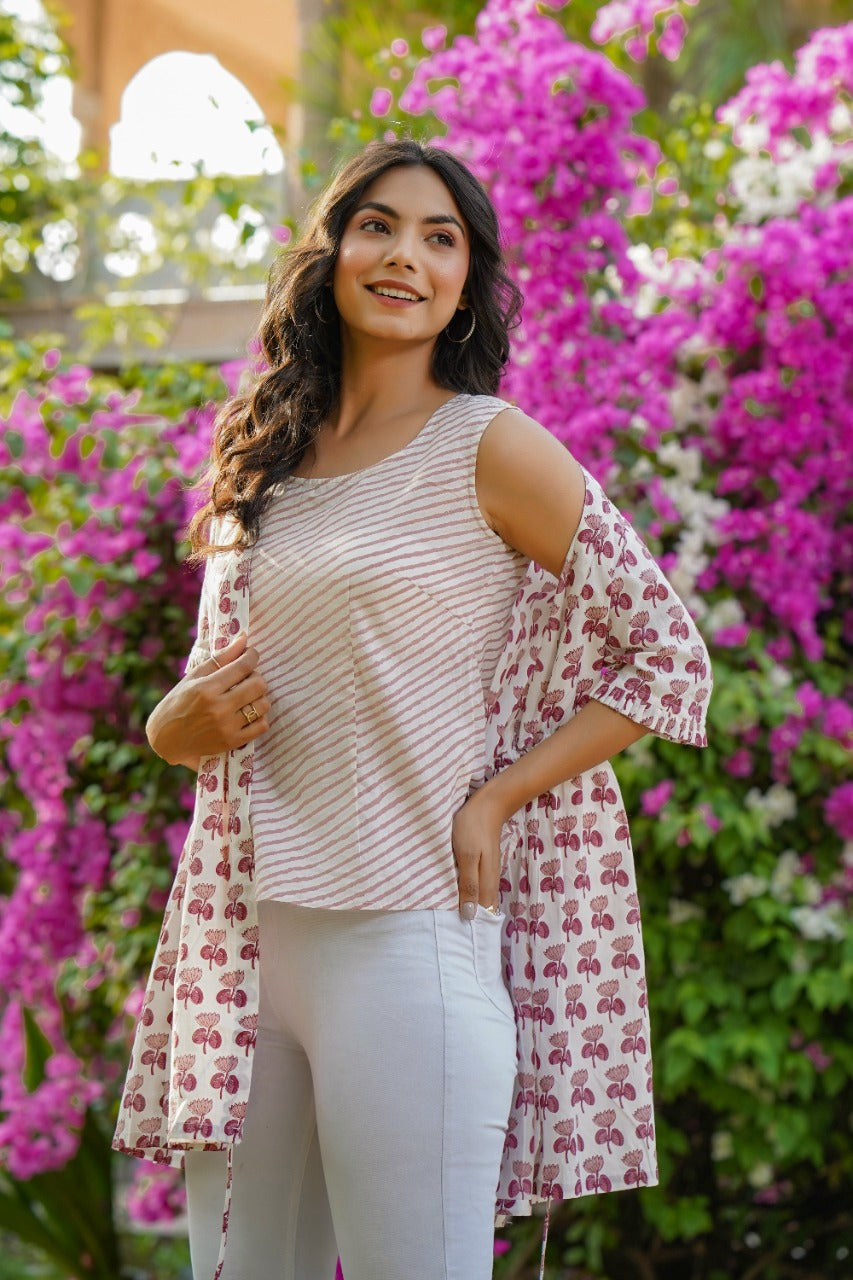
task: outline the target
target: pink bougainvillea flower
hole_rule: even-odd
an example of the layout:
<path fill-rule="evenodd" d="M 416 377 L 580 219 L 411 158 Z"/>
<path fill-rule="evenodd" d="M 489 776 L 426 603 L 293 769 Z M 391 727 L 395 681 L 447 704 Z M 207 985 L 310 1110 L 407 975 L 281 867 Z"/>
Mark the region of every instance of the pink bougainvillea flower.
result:
<path fill-rule="evenodd" d="M 681 12 L 673 12 L 666 17 L 662 31 L 657 42 L 658 52 L 669 61 L 676 61 L 681 52 L 687 32 L 687 24 Z"/>
<path fill-rule="evenodd" d="M 754 765 L 752 753 L 745 748 L 740 748 L 724 761 L 724 768 L 732 777 L 745 778 L 751 775 Z"/>
<path fill-rule="evenodd" d="M 673 62 L 680 54 L 687 31 L 687 26 L 682 5 L 695 5 L 699 0 L 682 0 L 681 4 L 673 0 L 611 0 L 598 9 L 590 30 L 591 37 L 597 44 L 605 44 L 613 40 L 623 39 L 625 49 L 634 60 L 643 61 L 648 56 L 650 39 L 654 34 L 658 20 L 662 18 L 664 22 L 656 44 L 660 54 Z"/>
<path fill-rule="evenodd" d="M 387 115 L 393 101 L 393 96 L 390 90 L 380 87 L 373 90 L 370 102 L 370 110 L 372 115 L 376 117 L 381 117 Z"/>
<path fill-rule="evenodd" d="M 823 1072 L 830 1066 L 833 1060 L 832 1055 L 826 1054 L 819 1042 L 812 1042 L 803 1047 L 803 1052 L 812 1062 L 818 1072 Z"/>
<path fill-rule="evenodd" d="M 140 1226 L 173 1221 L 186 1212 L 186 1194 L 182 1170 L 143 1160 L 135 1163 L 133 1182 L 127 1192 L 126 1207 L 130 1220 Z"/>
<path fill-rule="evenodd" d="M 641 798 L 641 811 L 648 816 L 657 816 L 668 802 L 674 792 L 674 782 L 670 780 L 664 780 L 643 792 Z"/>
<path fill-rule="evenodd" d="M 443 47 L 445 43 L 447 35 L 447 28 L 443 25 L 437 25 L 424 28 L 421 34 L 421 39 L 424 47 L 431 51 L 436 51 Z"/>
<path fill-rule="evenodd" d="M 703 802 L 698 805 L 697 811 L 710 831 L 714 833 L 718 832 L 721 828 L 722 824 L 720 820 L 709 803 Z"/>
<path fill-rule="evenodd" d="M 830 793 L 825 802 L 824 811 L 827 823 L 838 832 L 843 841 L 853 841 L 853 782 L 846 782 L 837 787 Z"/>
<path fill-rule="evenodd" d="M 735 141 L 740 144 L 751 136 L 754 144 L 766 147 L 774 160 L 787 151 L 795 131 L 813 140 L 833 135 L 837 119 L 842 130 L 848 128 L 849 114 L 836 111 L 841 99 L 853 91 L 853 24 L 817 30 L 797 53 L 793 72 L 789 72 L 779 60 L 747 69 L 745 87 L 718 111 L 718 118 L 733 127 Z"/>

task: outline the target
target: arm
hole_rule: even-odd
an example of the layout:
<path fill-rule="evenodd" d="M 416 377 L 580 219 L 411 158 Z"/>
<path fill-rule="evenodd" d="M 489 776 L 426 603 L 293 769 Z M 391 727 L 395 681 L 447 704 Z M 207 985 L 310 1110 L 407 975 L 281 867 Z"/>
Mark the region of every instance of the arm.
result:
<path fill-rule="evenodd" d="M 453 825 L 453 847 L 459 869 L 460 909 L 466 918 L 472 918 L 478 901 L 487 906 L 497 903 L 500 872 L 500 833 L 505 821 L 528 802 L 559 784 L 604 762 L 647 733 L 647 729 L 602 703 L 591 700 L 566 723 L 484 784 L 468 800 L 455 815 Z"/>
<path fill-rule="evenodd" d="M 542 426 L 514 408 L 498 414 L 483 434 L 477 456 L 476 479 L 477 495 L 485 520 L 504 541 L 559 578 L 584 509 L 585 483 L 581 468 L 566 448 Z M 499 876 L 499 841 L 502 824 L 524 804 L 568 778 L 594 767 L 642 736 L 647 731 L 608 706 L 591 701 L 572 719 L 484 784 L 453 817 L 453 847 L 459 869 L 461 910 L 472 916 L 477 900 L 488 906 L 497 901 Z"/>
<path fill-rule="evenodd" d="M 146 735 L 153 750 L 170 764 L 182 764 L 198 772 L 202 760 L 245 746 L 268 729 L 267 715 L 270 709 L 266 685 L 257 669 L 259 655 L 255 649 L 247 647 L 247 637 L 241 634 L 225 647 L 218 650 L 215 661 L 211 654 L 210 617 L 215 616 L 213 608 L 214 575 L 212 571 L 212 557 L 207 557 L 200 596 L 196 639 L 189 656 L 184 676 L 155 707 L 146 724 Z M 243 706 L 255 708 L 259 717 L 248 723 L 241 710 Z M 219 531 L 215 525 L 210 534 L 216 540 Z"/>
<path fill-rule="evenodd" d="M 590 699 L 574 716 L 518 759 L 486 782 L 477 794 L 480 798 L 480 804 L 492 810 L 498 830 L 510 816 L 529 802 L 564 781 L 600 765 L 646 734 L 648 730 L 605 704 Z"/>
<path fill-rule="evenodd" d="M 269 729 L 267 716 L 270 709 L 266 683 L 257 670 L 258 650 L 248 647 L 245 634 L 241 634 L 229 645 L 218 652 L 216 662 L 210 657 L 194 664 L 191 670 L 166 694 L 148 718 L 146 732 L 149 743 L 156 754 L 171 764 L 182 764 L 197 771 L 202 760 L 245 746 Z M 249 723 L 241 710 L 243 706 L 257 710 L 258 718 Z"/>

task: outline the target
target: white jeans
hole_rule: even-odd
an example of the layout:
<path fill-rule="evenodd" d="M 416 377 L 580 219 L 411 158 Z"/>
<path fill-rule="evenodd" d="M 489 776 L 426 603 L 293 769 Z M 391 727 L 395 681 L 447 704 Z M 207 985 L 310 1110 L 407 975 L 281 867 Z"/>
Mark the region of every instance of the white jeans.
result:
<path fill-rule="evenodd" d="M 457 911 L 401 911 L 325 910 L 263 900 L 259 905 L 261 969 L 259 1030 L 243 1140 L 235 1147 L 233 1192 L 223 1280 L 333 1280 L 338 1252 L 346 1280 L 488 1280 L 492 1276 L 493 1228 L 497 1185 L 516 1072 L 516 1036 L 512 1003 L 501 974 L 501 919 L 480 908 L 473 922 L 462 921 Z M 215 1270 L 225 1189 L 225 1154 L 195 1151 L 186 1158 L 191 1254 L 195 1280 L 211 1280 Z"/>

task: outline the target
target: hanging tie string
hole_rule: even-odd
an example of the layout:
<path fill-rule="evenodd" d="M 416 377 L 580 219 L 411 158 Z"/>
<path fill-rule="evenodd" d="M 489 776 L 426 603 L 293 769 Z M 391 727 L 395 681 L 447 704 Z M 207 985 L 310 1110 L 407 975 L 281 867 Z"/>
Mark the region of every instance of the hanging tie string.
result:
<path fill-rule="evenodd" d="M 550 1195 L 547 1202 L 540 1256 L 540 1262 L 538 1280 L 544 1280 L 544 1275 L 546 1252 L 548 1235 L 550 1218 L 551 1198 Z"/>
<path fill-rule="evenodd" d="M 233 1167 L 235 1142 L 228 1143 L 227 1152 L 225 1193 L 219 1251 L 216 1268 L 213 1280 L 221 1280 L 225 1260 L 232 1196 L 232 1191 L 234 1174 Z"/>

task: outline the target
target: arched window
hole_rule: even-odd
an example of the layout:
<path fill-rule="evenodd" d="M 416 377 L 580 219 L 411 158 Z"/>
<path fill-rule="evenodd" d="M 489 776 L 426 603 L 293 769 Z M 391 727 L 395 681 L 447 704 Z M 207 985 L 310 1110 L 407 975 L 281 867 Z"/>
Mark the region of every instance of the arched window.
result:
<path fill-rule="evenodd" d="M 247 175 L 279 172 L 283 167 L 283 154 L 270 128 L 264 124 L 261 109 L 243 84 L 212 55 L 173 51 L 153 58 L 132 77 L 122 96 L 120 121 L 111 128 L 110 169 L 117 176 L 141 179 L 169 179 L 184 180 L 198 173 Z"/>

